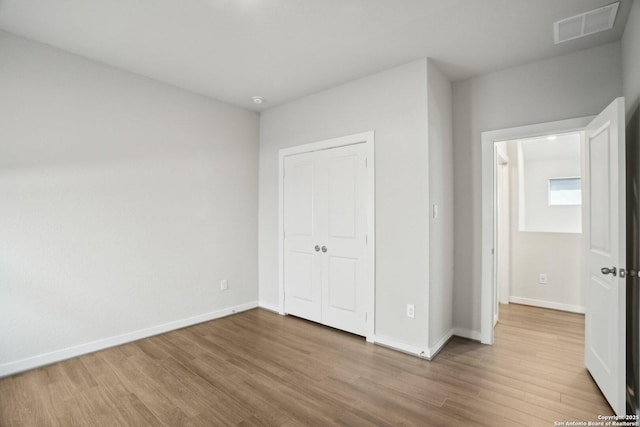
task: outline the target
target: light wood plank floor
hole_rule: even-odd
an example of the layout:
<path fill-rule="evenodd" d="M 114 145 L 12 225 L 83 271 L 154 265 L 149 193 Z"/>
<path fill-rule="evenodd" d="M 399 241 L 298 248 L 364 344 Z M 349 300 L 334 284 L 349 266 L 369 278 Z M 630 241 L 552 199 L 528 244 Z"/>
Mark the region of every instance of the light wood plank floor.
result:
<path fill-rule="evenodd" d="M 496 345 L 488 346 L 460 338 L 452 339 L 435 360 L 431 362 L 367 343 L 361 338 L 292 317 L 285 317 L 258 309 L 77 358 L 0 380 L 0 426 L 72 426 L 77 425 L 120 426 L 226 426 L 376 425 L 458 426 L 553 426 L 553 421 L 595 421 L 598 414 L 613 414 L 583 366 L 584 316 L 511 304 L 501 308 L 501 320 L 496 329 Z"/>

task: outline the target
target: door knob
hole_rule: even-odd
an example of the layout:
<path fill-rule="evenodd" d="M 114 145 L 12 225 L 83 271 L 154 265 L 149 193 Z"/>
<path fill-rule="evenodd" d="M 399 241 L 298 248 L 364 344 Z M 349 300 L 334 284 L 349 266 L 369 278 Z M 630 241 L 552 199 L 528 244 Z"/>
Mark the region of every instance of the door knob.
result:
<path fill-rule="evenodd" d="M 314 249 L 315 249 L 316 252 L 319 252 L 320 251 L 320 247 L 319 245 L 315 245 Z"/>
<path fill-rule="evenodd" d="M 327 252 L 327 248 L 326 246 L 322 246 L 321 250 L 322 250 L 323 253 L 326 253 Z"/>
<path fill-rule="evenodd" d="M 601 273 L 606 275 L 607 274 L 611 274 L 614 276 L 618 275 L 617 274 L 617 270 L 616 267 L 608 268 L 609 267 L 604 267 L 602 268 L 601 269 Z"/>

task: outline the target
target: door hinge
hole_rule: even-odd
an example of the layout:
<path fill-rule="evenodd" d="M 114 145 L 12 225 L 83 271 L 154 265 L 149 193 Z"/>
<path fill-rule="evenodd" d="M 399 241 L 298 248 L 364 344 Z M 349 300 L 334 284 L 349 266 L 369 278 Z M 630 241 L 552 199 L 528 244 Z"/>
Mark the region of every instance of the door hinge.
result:
<path fill-rule="evenodd" d="M 368 168 L 368 158 L 365 157 L 365 168 Z"/>
<path fill-rule="evenodd" d="M 639 271 L 637 270 L 631 269 L 619 268 L 618 272 L 620 278 L 631 277 L 631 278 L 640 276 L 639 275 Z M 612 269 L 604 268 L 600 269 L 603 274 L 608 274 L 611 272 L 615 277 L 615 267 Z"/>
<path fill-rule="evenodd" d="M 367 312 L 364 313 L 365 317 L 364 315 L 365 321 L 366 323 L 367 319 Z"/>
<path fill-rule="evenodd" d="M 368 235 L 365 235 L 365 245 L 368 245 Z"/>

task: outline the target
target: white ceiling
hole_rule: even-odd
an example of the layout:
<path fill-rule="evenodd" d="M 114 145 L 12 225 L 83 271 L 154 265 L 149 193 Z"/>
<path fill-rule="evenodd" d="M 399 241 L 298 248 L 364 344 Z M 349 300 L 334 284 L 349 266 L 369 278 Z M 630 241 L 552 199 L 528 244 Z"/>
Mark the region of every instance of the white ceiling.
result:
<path fill-rule="evenodd" d="M 454 81 L 496 70 L 615 41 L 621 38 L 632 0 L 622 0 L 614 29 L 557 45 L 553 45 L 553 22 L 607 4 L 613 0 L 54 0 L 0 0 L 0 28 L 92 59 L 244 107 L 261 110 L 367 75 L 426 56 L 434 58 L 441 69 Z M 258 107 L 250 101 L 253 95 L 262 95 L 268 102 Z"/>

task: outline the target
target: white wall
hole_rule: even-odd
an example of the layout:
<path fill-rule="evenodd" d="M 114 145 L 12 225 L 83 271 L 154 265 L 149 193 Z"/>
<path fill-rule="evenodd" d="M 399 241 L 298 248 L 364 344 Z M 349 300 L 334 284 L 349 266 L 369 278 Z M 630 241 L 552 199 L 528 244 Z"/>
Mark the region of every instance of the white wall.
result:
<path fill-rule="evenodd" d="M 453 157 L 452 134 L 452 85 L 430 59 L 427 67 L 428 119 L 429 192 L 431 208 L 437 204 L 437 218 L 430 217 L 429 234 L 429 253 L 430 257 L 429 270 L 429 345 L 431 349 L 451 331 L 452 325 L 453 261 Z"/>
<path fill-rule="evenodd" d="M 580 205 L 560 206 L 548 206 L 548 187 L 550 179 L 561 177 L 580 177 L 580 171 L 579 159 L 575 162 L 569 162 L 565 159 L 549 159 L 547 160 L 539 160 L 525 161 L 524 170 L 524 194 L 526 214 L 526 223 L 522 230 L 533 232 L 560 232 L 577 233 L 581 232 L 581 209 Z M 524 197 L 520 193 L 518 197 Z"/>
<path fill-rule="evenodd" d="M 622 93 L 621 61 L 620 44 L 614 43 L 500 71 L 453 84 L 454 197 L 455 227 L 454 311 L 453 322 L 455 327 L 480 332 L 481 247 L 481 132 L 525 125 L 593 115 L 597 114 Z"/>
<path fill-rule="evenodd" d="M 632 9 L 628 18 L 622 40 L 622 53 L 623 83 L 625 100 L 628 114 L 632 112 L 636 106 L 640 103 L 640 0 L 633 1 Z"/>
<path fill-rule="evenodd" d="M 257 210 L 258 118 L 255 113 L 236 108 L 5 33 L 0 31 L 0 237 L 0 376 L 86 351 L 228 312 L 228 308 L 257 302 Z M 218 281 L 227 277 L 230 290 L 221 293 Z"/>
<path fill-rule="evenodd" d="M 413 346 L 424 348 L 428 345 L 427 298 L 429 242 L 429 193 L 427 139 L 427 60 L 420 60 L 342 85 L 263 112 L 260 121 L 259 277 L 260 281 L 260 304 L 270 307 L 278 307 L 278 149 L 371 130 L 375 131 L 376 219 L 376 336 Z M 410 319 L 405 315 L 407 302 L 415 305 L 415 319 Z"/>
<path fill-rule="evenodd" d="M 537 140 L 518 141 L 520 155 L 515 157 L 523 162 L 518 165 L 518 182 L 520 189 L 525 190 L 518 192 L 518 204 L 525 212 L 519 212 L 519 231 L 540 232 L 582 233 L 581 205 L 549 206 L 549 180 L 553 178 L 566 177 L 581 177 L 580 134 L 576 133 L 560 137 L 555 141 Z M 562 147 L 559 151 L 555 146 Z"/>
<path fill-rule="evenodd" d="M 511 237 L 510 248 L 510 296 L 512 302 L 536 305 L 565 310 L 580 312 L 584 310 L 584 296 L 582 278 L 582 234 L 576 233 L 546 232 L 532 232 L 520 230 L 516 221 L 513 221 L 510 232 Z M 578 176 L 580 175 L 580 165 L 566 159 L 548 160 L 540 160 L 534 163 L 543 163 L 544 177 L 551 170 L 549 166 L 559 168 L 558 173 L 564 173 L 568 169 Z M 508 143 L 510 182 L 517 183 L 519 179 L 519 166 L 516 151 L 516 141 Z M 518 218 L 520 189 L 520 185 L 512 185 L 510 189 L 511 209 L 511 218 Z M 539 284 L 539 276 L 543 272 L 548 278 L 548 284 Z"/>

